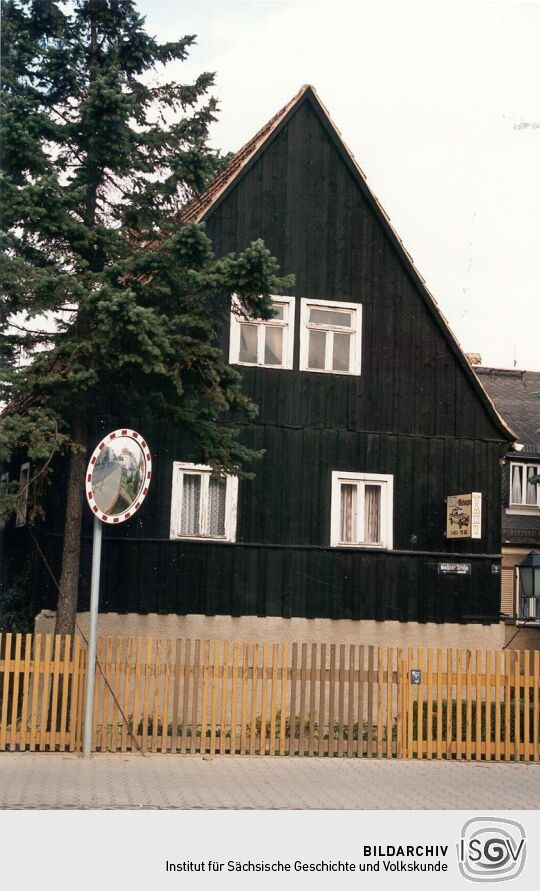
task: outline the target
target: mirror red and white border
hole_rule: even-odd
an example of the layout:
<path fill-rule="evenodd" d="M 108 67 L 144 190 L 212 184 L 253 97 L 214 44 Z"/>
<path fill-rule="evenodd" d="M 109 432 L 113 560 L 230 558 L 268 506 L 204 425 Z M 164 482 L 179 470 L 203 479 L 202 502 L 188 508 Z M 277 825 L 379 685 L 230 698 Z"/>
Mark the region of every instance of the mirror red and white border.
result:
<path fill-rule="evenodd" d="M 92 513 L 101 521 L 112 524 L 122 523 L 131 518 L 141 506 L 148 492 L 152 474 L 152 459 L 147 443 L 139 433 L 128 429 L 119 429 L 109 434 L 98 444 L 91 457 L 87 468 L 85 481 L 86 495 Z M 144 483 L 135 501 L 125 513 L 114 516 L 104 514 L 98 507 L 94 499 L 92 490 L 93 470 L 99 456 L 104 448 L 119 437 L 129 437 L 140 446 L 145 462 L 144 475 Z"/>

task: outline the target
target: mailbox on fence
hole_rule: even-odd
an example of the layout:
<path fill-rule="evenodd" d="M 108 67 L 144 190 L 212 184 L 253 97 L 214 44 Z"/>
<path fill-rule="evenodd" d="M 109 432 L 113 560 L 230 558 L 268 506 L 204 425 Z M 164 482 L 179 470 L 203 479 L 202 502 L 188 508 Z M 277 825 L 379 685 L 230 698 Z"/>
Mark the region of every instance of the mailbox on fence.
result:
<path fill-rule="evenodd" d="M 417 669 L 412 669 L 410 675 L 411 673 L 411 684 L 415 685 L 419 685 L 421 682 L 421 671 Z"/>

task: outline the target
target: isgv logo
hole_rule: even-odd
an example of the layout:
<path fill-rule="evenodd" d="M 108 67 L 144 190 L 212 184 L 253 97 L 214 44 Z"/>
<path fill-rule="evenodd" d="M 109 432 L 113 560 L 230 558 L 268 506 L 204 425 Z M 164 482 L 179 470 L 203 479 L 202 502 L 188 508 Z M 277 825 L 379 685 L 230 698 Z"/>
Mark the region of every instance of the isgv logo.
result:
<path fill-rule="evenodd" d="M 457 847 L 460 874 L 465 878 L 472 881 L 497 882 L 513 879 L 521 873 L 524 867 L 526 854 L 526 838 L 523 826 L 516 821 L 500 818 L 477 818 L 469 819 L 463 826 L 459 843 Z"/>

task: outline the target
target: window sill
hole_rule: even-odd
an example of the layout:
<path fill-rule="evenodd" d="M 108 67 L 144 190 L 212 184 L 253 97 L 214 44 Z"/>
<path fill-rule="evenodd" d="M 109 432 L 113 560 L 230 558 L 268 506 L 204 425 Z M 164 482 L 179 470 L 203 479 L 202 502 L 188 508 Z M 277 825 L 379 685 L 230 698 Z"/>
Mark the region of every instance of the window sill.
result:
<path fill-rule="evenodd" d="M 533 516 L 535 515 L 540 516 L 540 507 L 533 505 L 520 505 L 518 506 L 512 506 L 505 508 L 505 514 L 509 515 L 524 516 Z"/>
<path fill-rule="evenodd" d="M 238 360 L 233 360 L 228 364 L 235 365 L 239 365 L 243 367 L 256 368 L 260 368 L 282 370 L 292 370 L 292 366 L 279 365 L 275 364 L 271 365 L 269 364 L 257 363 L 245 362 Z"/>
<path fill-rule="evenodd" d="M 178 540 L 187 541 L 219 543 L 226 542 L 234 542 L 234 540 L 225 536 L 206 536 L 184 535 L 171 535 L 169 540 Z"/>
<path fill-rule="evenodd" d="M 386 544 L 368 543 L 348 543 L 338 542 L 329 546 L 336 548 L 356 549 L 361 550 L 369 549 L 372 550 L 392 550 Z"/>
<path fill-rule="evenodd" d="M 309 373 L 322 374 L 328 374 L 342 376 L 353 377 L 357 377 L 361 376 L 360 371 L 338 371 L 327 369 L 316 369 L 300 367 L 300 371 Z"/>

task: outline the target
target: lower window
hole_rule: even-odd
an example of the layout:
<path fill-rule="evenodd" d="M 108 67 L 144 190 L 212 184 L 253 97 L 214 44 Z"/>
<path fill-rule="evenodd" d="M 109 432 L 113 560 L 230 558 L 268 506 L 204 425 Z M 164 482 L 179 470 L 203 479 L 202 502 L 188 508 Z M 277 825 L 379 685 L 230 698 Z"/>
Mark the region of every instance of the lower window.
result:
<path fill-rule="evenodd" d="M 335 471 L 332 475 L 331 546 L 356 546 L 393 548 L 393 476 L 377 474 Z"/>
<path fill-rule="evenodd" d="M 173 473 L 171 519 L 170 538 L 214 539 L 229 541 L 235 541 L 238 479 L 232 476 L 219 476 L 213 473 L 209 466 L 188 463 L 174 462 Z"/>

